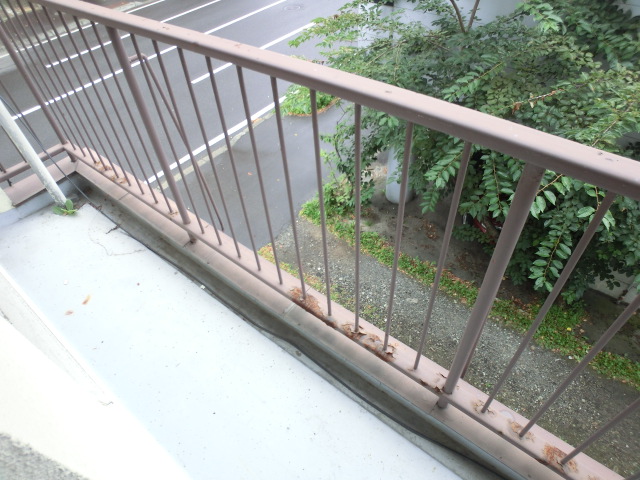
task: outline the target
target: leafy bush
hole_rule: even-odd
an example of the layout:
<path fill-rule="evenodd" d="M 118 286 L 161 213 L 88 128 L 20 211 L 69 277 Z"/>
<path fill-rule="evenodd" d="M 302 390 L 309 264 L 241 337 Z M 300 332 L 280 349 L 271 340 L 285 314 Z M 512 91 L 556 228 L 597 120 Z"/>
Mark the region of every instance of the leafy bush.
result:
<path fill-rule="evenodd" d="M 416 10 L 437 14 L 434 23 L 404 22 L 400 10 L 384 16 L 381 8 L 363 0 L 356 0 L 344 6 L 338 15 L 322 19 L 292 42 L 293 46 L 316 37 L 329 65 L 462 105 L 594 147 L 640 160 L 637 146 L 625 146 L 621 140 L 626 133 L 640 131 L 640 17 L 633 17 L 613 0 L 579 0 L 550 3 L 534 0 L 520 4 L 512 14 L 499 17 L 481 26 L 462 16 L 455 0 L 412 0 Z M 605 194 L 600 188 L 547 170 L 531 210 L 531 214 L 507 272 L 516 283 L 531 280 L 537 290 L 550 290 Z M 618 196 L 562 295 L 570 302 L 578 299 L 592 281 L 598 278 L 614 284 L 613 272 L 618 271 L 640 278 L 640 203 Z M 498 222 L 504 221 L 523 166 L 520 160 L 475 146 L 459 212 L 480 219 L 491 218 Z M 422 194 L 423 211 L 432 210 L 452 188 L 459 168 L 463 145 L 459 139 L 417 127 L 414 136 L 414 161 L 410 175 L 411 186 Z M 363 176 L 380 151 L 403 143 L 402 122 L 384 113 L 363 109 Z M 347 117 L 326 140 L 336 147 L 328 156 L 347 182 L 354 182 L 353 120 Z M 355 42 L 372 32 L 376 35 L 360 46 Z"/>

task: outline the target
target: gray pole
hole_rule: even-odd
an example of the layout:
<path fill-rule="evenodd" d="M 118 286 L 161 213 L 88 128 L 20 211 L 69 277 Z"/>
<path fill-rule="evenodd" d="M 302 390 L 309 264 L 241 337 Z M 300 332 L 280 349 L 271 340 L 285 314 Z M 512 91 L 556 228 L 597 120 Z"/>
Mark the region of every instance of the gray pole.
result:
<path fill-rule="evenodd" d="M 26 137 L 17 125 L 5 105 L 3 101 L 0 101 L 0 124 L 27 163 L 28 163 L 54 200 L 57 205 L 62 206 L 66 203 L 66 198 L 51 175 L 38 156 Z"/>

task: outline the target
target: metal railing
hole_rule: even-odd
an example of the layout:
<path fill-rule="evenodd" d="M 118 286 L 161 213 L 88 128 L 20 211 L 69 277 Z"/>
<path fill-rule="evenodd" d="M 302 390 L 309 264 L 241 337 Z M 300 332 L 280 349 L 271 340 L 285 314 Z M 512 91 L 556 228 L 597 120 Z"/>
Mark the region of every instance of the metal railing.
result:
<path fill-rule="evenodd" d="M 308 310 L 384 360 L 439 397 L 438 406 L 458 409 L 565 478 L 623 478 L 581 452 L 615 426 L 630 418 L 640 405 L 637 399 L 598 428 L 573 449 L 536 424 L 640 305 L 638 295 L 528 420 L 494 400 L 534 336 L 617 194 L 640 200 L 640 163 L 428 97 L 311 63 L 219 38 L 73 0 L 2 1 L 0 37 L 22 75 L 50 129 L 51 152 L 65 151 L 72 159 L 101 174 L 179 226 L 192 242 L 202 242 Z M 354 264 L 356 274 L 355 312 L 348 317 L 335 311 L 323 199 L 319 117 L 315 97 L 320 90 L 354 104 L 356 140 L 355 169 L 360 171 L 361 153 L 359 147 L 363 107 L 379 110 L 406 121 L 400 199 L 405 198 L 414 125 L 440 131 L 464 140 L 465 148 L 449 213 L 445 237 L 416 351 L 394 340 L 394 302 L 404 218 L 404 201 L 398 207 L 395 246 L 384 330 L 376 341 L 376 328 L 360 319 L 360 210 L 356 212 Z M 547 168 L 609 191 L 536 318 L 491 392 L 481 393 L 462 379 L 472 360 L 505 271 Z M 473 143 L 520 159 L 526 164 L 484 280 L 448 371 L 422 356 Z M 297 180 L 292 173 L 287 130 L 278 100 L 287 81 L 311 88 L 311 126 L 308 163 L 320 198 L 325 296 L 310 295 L 297 234 L 294 193 Z M 273 223 L 275 201 L 287 215 L 293 231 L 298 287 L 280 267 Z M 278 184 L 274 184 L 265 170 L 265 141 L 255 127 L 250 104 L 271 98 L 264 112 L 273 109 L 274 125 L 266 144 L 278 143 Z M 259 256 L 254 231 L 261 224 L 275 257 L 275 268 L 265 268 L 265 260 Z M 250 141 L 251 160 L 248 164 L 235 157 L 233 132 L 245 128 Z M 26 169 L 21 165 L 11 168 L 0 167 L 3 181 Z M 241 110 L 229 104 L 231 97 L 240 99 Z M 249 192 L 256 192 L 252 206 L 245 202 Z M 638 435 L 637 426 L 627 432 L 629 439 Z M 224 140 L 222 155 L 214 144 Z M 360 175 L 356 175 L 357 196 L 360 192 Z"/>

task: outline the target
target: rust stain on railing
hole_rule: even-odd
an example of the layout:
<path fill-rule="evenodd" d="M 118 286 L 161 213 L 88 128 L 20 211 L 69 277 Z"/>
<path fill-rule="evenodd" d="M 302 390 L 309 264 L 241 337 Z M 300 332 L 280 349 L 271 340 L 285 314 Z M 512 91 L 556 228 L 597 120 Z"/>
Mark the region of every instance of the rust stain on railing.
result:
<path fill-rule="evenodd" d="M 427 331 L 428 313 L 419 348 L 413 350 L 402 342 L 389 342 L 395 282 L 392 280 L 389 311 L 387 312 L 387 332 L 360 319 L 359 312 L 332 313 L 329 274 L 325 280 L 326 296 L 307 288 L 300 252 L 297 252 L 298 287 L 288 288 L 294 282 L 284 283 L 278 270 L 279 278 L 268 278 L 256 257 L 256 265 L 250 265 L 246 255 L 243 259 L 237 246 L 230 217 L 227 223 L 231 232 L 231 239 L 218 232 L 224 230 L 216 202 L 221 201 L 225 210 L 225 195 L 218 184 L 220 199 L 211 192 L 206 178 L 199 170 L 197 159 L 190 155 L 198 183 L 193 192 L 203 195 L 205 206 L 211 210 L 209 224 L 198 215 L 179 160 L 176 165 L 187 194 L 172 180 L 175 169 L 169 162 L 175 158 L 164 158 L 167 155 L 164 141 L 182 141 L 187 151 L 192 152 L 188 131 L 181 124 L 177 103 L 174 103 L 173 92 L 165 78 L 166 85 L 135 76 L 122 40 L 121 32 L 128 32 L 135 45 L 135 35 L 152 41 L 159 56 L 158 41 L 179 48 L 180 57 L 184 60 L 182 49 L 205 59 L 213 82 L 211 59 L 230 61 L 236 66 L 252 142 L 256 141 L 251 130 L 257 120 L 250 118 L 242 69 L 251 70 L 271 78 L 272 99 L 278 99 L 277 81 L 293 81 L 355 103 L 356 112 L 364 106 L 401 117 L 411 123 L 451 134 L 466 141 L 467 158 L 471 150 L 471 141 L 527 161 L 527 168 L 522 176 L 525 185 L 517 208 L 512 203 L 510 225 L 504 224 L 513 245 L 498 246 L 497 258 L 504 252 L 503 265 L 514 246 L 531 204 L 530 198 L 537 191 L 542 170 L 547 167 L 613 189 L 617 193 L 639 199 L 640 166 L 631 161 L 425 96 L 314 64 L 170 25 L 155 22 L 71 0 L 40 0 L 46 13 L 49 8 L 99 23 L 100 28 L 107 28 L 131 91 L 124 93 L 111 64 L 109 69 L 128 110 L 129 104 L 138 108 L 137 114 L 127 110 L 135 133 L 138 136 L 148 164 L 143 165 L 157 171 L 159 158 L 166 182 L 166 189 L 155 174 L 156 188 L 152 188 L 153 180 L 138 181 L 147 176 L 139 158 L 138 172 L 129 160 L 130 151 L 107 152 L 95 145 L 95 138 L 119 135 L 114 127 L 101 131 L 92 125 L 91 116 L 80 106 L 80 113 L 62 101 L 70 90 L 55 70 L 42 72 L 36 82 L 27 82 L 64 145 L 70 145 L 61 133 L 66 133 L 73 139 L 77 134 L 74 118 L 88 131 L 65 149 L 69 155 L 127 191 L 142 203 L 160 213 L 187 233 L 193 242 L 197 239 L 273 288 L 327 326 L 350 339 L 402 373 L 422 388 L 416 388 L 423 395 L 427 390 L 437 394 L 444 406 L 450 404 L 487 430 L 497 433 L 534 459 L 565 477 L 596 480 L 595 472 L 612 478 L 619 478 L 582 453 L 578 462 L 571 459 L 578 449 L 565 453 L 568 446 L 534 423 L 525 427 L 526 420 L 507 407 L 495 407 L 499 403 L 460 379 L 468 367 L 480 337 L 486 316 L 502 278 L 501 267 L 490 270 L 480 302 L 485 304 L 475 310 L 475 320 L 469 323 L 462 348 L 449 371 L 422 355 Z M 0 22 L 0 33 L 24 77 L 29 80 L 39 64 L 27 54 L 22 59 L 20 45 L 12 44 L 4 25 L 20 28 L 9 20 Z M 283 164 L 287 169 L 284 130 L 278 104 L 274 105 Z M 147 106 L 144 94 L 169 90 L 170 105 L 165 95 L 153 110 Z M 292 228 L 296 228 L 290 189 L 287 190 Z M 326 239 L 324 239 L 322 252 L 326 272 L 329 272 Z M 402 235 L 402 212 L 399 208 L 397 245 Z M 269 228 L 269 206 L 263 192 L 263 205 Z M 51 45 L 31 44 L 43 49 L 50 48 L 53 56 L 60 54 Z M 55 100 L 45 103 L 43 94 L 51 89 Z M 146 56 L 143 64 L 153 78 L 153 67 Z M 410 150 L 412 133 L 408 129 L 404 148 Z M 205 228 L 215 230 L 217 243 L 205 234 Z M 163 122 L 164 135 L 156 128 L 156 117 Z M 182 67 L 186 82 L 191 80 L 184 61 Z M 150 144 L 158 159 L 153 159 L 145 144 Z M 129 176 L 137 181 L 139 192 L 132 188 Z M 71 62 L 58 62 L 63 73 Z M 107 62 L 106 45 L 100 40 L 100 46 Z M 118 127 L 126 133 L 127 125 L 121 119 Z M 320 133 L 313 131 L 316 151 Z M 98 70 L 105 91 L 107 78 Z M 316 127 L 318 110 L 314 108 L 312 119 Z M 74 103 L 84 101 L 82 95 L 74 95 Z M 201 231 L 189 223 L 197 218 Z M 231 152 L 227 129 L 223 135 Z M 243 217 L 247 227 L 252 225 L 245 213 Z M 619 164 L 615 169 L 601 160 Z M 205 143 L 207 140 L 204 127 L 200 129 Z M 316 173 L 322 196 L 320 173 Z M 63 14 L 60 22 L 68 29 Z M 205 144 L 213 167 L 213 157 Z M 280 269 L 274 249 L 276 269 Z M 255 165 L 259 173 L 259 163 L 256 155 Z M 84 62 L 79 51 L 77 62 Z M 194 93 L 193 106 L 199 105 Z M 358 135 L 362 126 L 356 121 Z M 136 52 L 136 58 L 143 58 L 141 52 Z M 394 280 L 398 267 L 392 269 Z M 289 174 L 285 172 L 286 183 L 289 183 Z M 60 41 L 58 34 L 50 40 Z M 453 223 L 455 211 L 449 213 Z M 624 411 L 623 419 L 632 411 Z M 536 436 L 528 428 L 535 427 Z M 236 249 L 227 246 L 233 241 Z M 91 25 L 97 36 L 97 26 Z M 56 119 L 65 125 L 56 125 Z"/>

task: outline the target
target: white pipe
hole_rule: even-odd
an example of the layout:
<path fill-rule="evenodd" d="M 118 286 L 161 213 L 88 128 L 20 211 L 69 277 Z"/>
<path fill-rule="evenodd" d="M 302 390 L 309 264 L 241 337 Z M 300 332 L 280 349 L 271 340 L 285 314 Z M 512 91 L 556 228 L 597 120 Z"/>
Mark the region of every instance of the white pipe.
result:
<path fill-rule="evenodd" d="M 57 205 L 61 206 L 65 205 L 67 199 L 47 169 L 42 162 L 24 134 L 13 119 L 3 101 L 0 100 L 0 124 L 25 160 L 33 170 L 54 200 Z"/>

